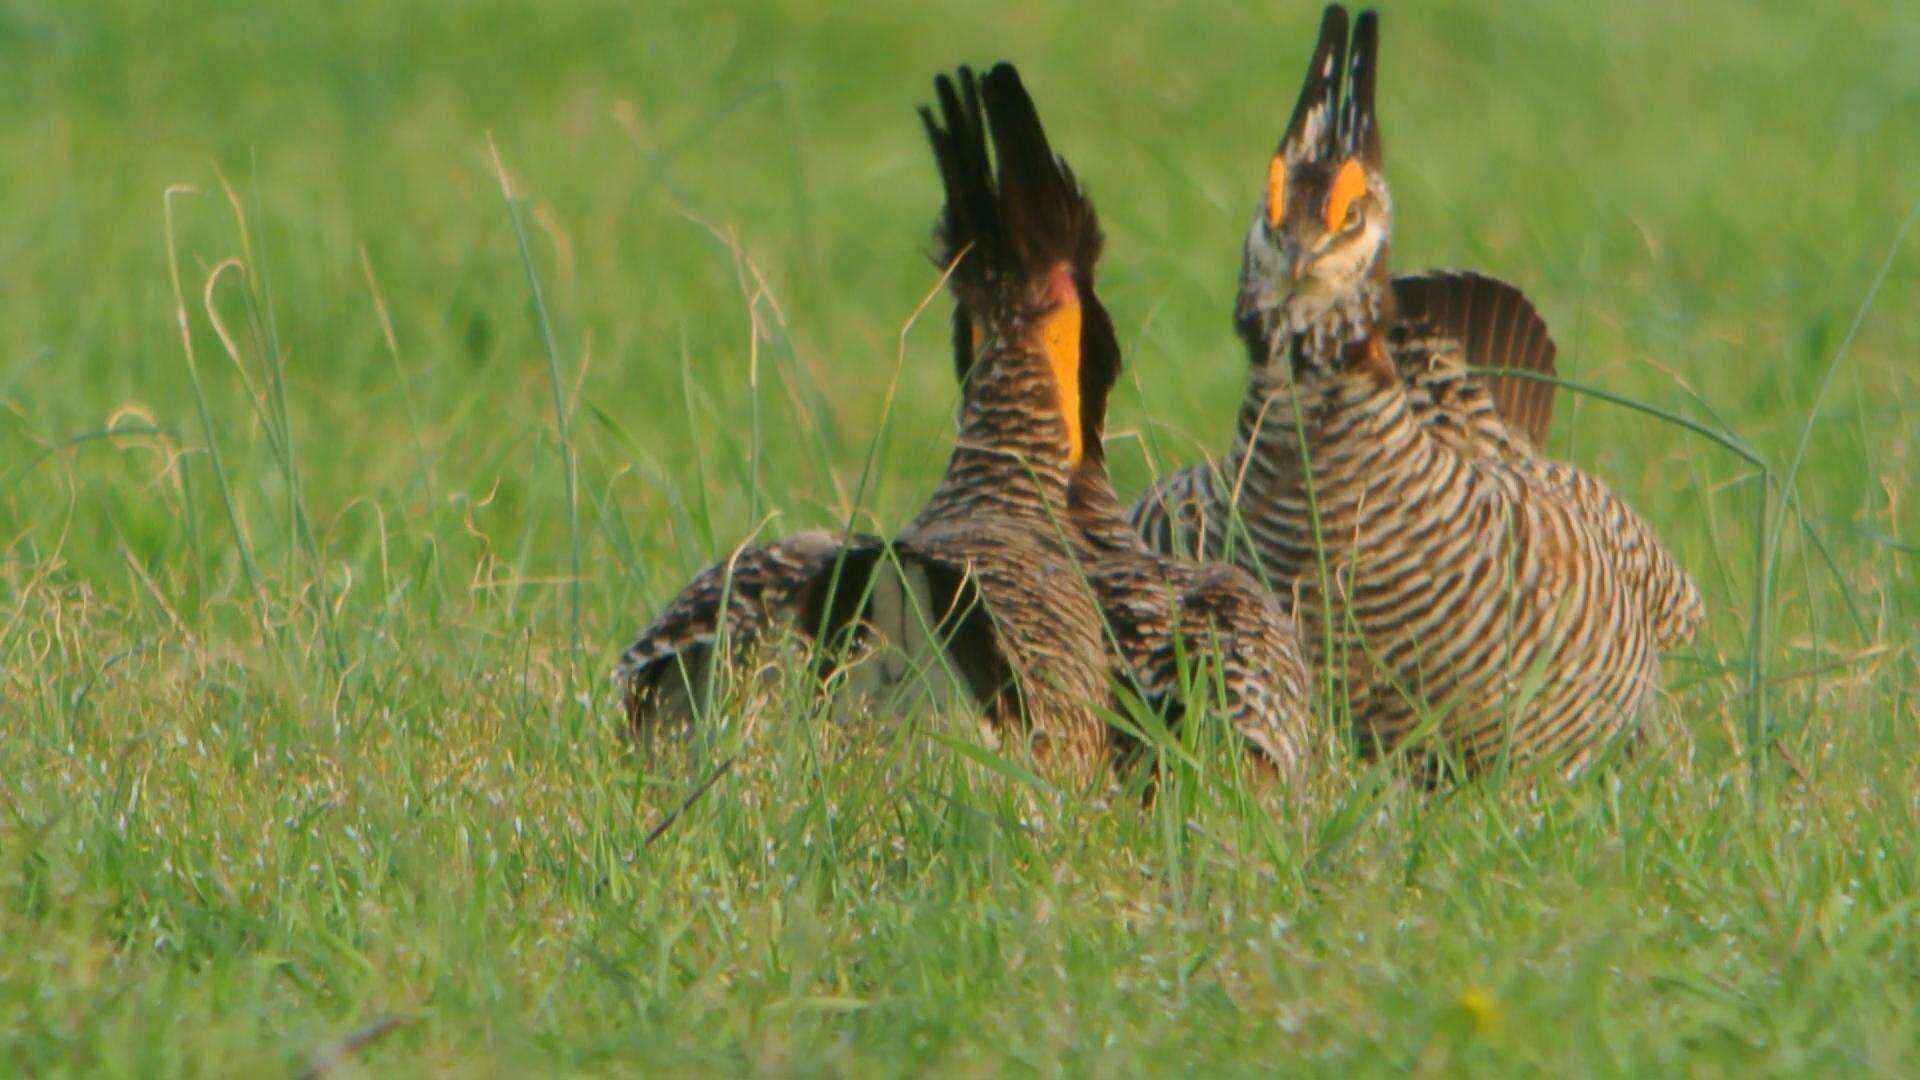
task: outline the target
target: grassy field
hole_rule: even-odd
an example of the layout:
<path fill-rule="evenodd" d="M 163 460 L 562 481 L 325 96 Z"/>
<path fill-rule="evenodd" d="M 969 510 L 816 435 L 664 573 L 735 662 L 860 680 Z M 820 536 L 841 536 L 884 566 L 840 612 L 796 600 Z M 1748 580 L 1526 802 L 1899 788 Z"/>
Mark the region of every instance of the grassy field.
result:
<path fill-rule="evenodd" d="M 287 5 L 184 0 L 0 0 L 0 1073 L 289 1074 L 321 1059 L 373 1074 L 647 1071 L 730 1073 L 1430 1071 L 1911 1073 L 1920 1067 L 1920 426 L 1920 138 L 1920 10 L 1908 2 L 1623 4 L 1397 5 L 1387 12 L 1381 109 L 1403 266 L 1470 265 L 1523 283 L 1555 326 L 1564 375 L 1696 425 L 1567 392 L 1552 449 L 1603 476 L 1664 532 L 1709 597 L 1707 632 L 1667 666 L 1670 706 L 1642 755 L 1567 788 L 1476 785 L 1434 796 L 1352 763 L 1319 778 L 1298 808 L 1243 783 L 1204 724 L 1153 804 L 1043 794 L 962 752 L 934 718 L 828 727 L 780 697 L 670 761 L 623 754 L 607 671 L 620 646 L 695 568 L 757 529 L 900 524 L 938 477 L 955 395 L 927 248 L 938 185 L 912 111 L 943 67 L 1013 58 L 1102 209 L 1111 239 L 1102 283 L 1130 356 L 1111 427 L 1120 489 L 1224 446 L 1245 365 L 1228 327 L 1239 243 L 1319 17 L 1316 5 L 899 6 L 514 3 Z M 650 844 L 646 837 L 707 780 L 714 784 Z"/>

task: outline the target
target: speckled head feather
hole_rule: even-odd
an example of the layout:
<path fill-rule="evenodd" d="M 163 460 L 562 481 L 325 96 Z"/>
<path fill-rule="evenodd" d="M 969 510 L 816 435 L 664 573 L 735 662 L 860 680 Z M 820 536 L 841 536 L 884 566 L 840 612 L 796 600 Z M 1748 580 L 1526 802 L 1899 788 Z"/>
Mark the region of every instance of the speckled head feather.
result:
<path fill-rule="evenodd" d="M 1380 21 L 1373 11 L 1362 12 L 1350 35 L 1346 9 L 1332 4 L 1324 12 L 1319 38 L 1289 124 L 1268 166 L 1263 196 L 1247 241 L 1235 321 L 1257 366 L 1266 367 L 1283 351 L 1298 365 L 1328 370 L 1371 355 L 1371 350 L 1347 348 L 1360 340 L 1363 325 L 1391 323 L 1391 294 L 1385 287 L 1393 205 L 1381 164 L 1382 148 L 1375 112 Z"/>

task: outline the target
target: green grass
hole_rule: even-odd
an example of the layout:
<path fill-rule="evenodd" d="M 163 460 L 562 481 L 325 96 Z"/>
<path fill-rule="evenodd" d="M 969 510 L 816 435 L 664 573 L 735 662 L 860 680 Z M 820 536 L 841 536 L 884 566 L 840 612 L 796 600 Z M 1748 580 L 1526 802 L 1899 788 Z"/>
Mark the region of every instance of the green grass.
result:
<path fill-rule="evenodd" d="M 942 67 L 1012 57 L 1101 207 L 1111 239 L 1102 284 L 1130 354 L 1112 425 L 1120 488 L 1224 446 L 1245 367 L 1227 326 L 1241 237 L 1315 26 L 1312 4 L 855 11 L 844 5 L 360 5 L 0 0 L 0 996 L 0 1072 L 287 1074 L 382 1017 L 403 1022 L 344 1060 L 368 1073 L 1053 1071 L 1912 1072 L 1920 1067 L 1920 565 L 1920 237 L 1896 242 L 1920 198 L 1920 12 L 1906 2 L 1619 4 L 1393 6 L 1381 99 L 1402 266 L 1470 265 L 1523 283 L 1554 325 L 1566 377 L 1717 432 L 1568 392 L 1552 449 L 1605 477 L 1669 538 L 1712 606 L 1702 640 L 1666 665 L 1670 705 L 1645 754 L 1567 788 L 1476 785 L 1435 797 L 1353 764 L 1333 769 L 1295 807 L 1243 784 L 1204 726 L 1151 805 L 1047 796 L 926 717 L 835 727 L 810 720 L 789 692 L 676 757 L 646 765 L 621 752 L 607 671 L 619 646 L 695 568 L 756 529 L 899 524 L 932 486 L 947 449 L 953 391 L 926 252 L 938 186 L 912 111 Z M 644 838 L 732 755 L 739 758 L 650 845 Z"/>

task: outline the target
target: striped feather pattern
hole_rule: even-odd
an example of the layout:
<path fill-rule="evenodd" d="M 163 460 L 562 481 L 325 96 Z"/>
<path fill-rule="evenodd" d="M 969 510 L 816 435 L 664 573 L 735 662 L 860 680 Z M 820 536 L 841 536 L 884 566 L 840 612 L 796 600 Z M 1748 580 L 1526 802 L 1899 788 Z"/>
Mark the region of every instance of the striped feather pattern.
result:
<path fill-rule="evenodd" d="M 1702 617 L 1700 596 L 1645 523 L 1598 481 L 1540 454 L 1551 421 L 1552 383 L 1478 374 L 1472 364 L 1552 374 L 1555 352 L 1545 325 L 1517 289 L 1475 274 L 1437 273 L 1392 280 L 1387 266 L 1392 215 L 1373 112 L 1378 16 L 1366 12 L 1354 37 L 1342 125 L 1360 137 L 1315 145 L 1298 137 L 1303 116 L 1340 97 L 1327 57 L 1340 57 L 1345 13 L 1329 6 L 1294 116 L 1246 243 L 1235 322 L 1249 350 L 1253 376 L 1227 456 L 1165 477 L 1134 505 L 1130 521 L 1154 549 L 1233 559 L 1293 598 L 1305 648 L 1369 749 L 1397 749 L 1424 731 L 1437 736 L 1416 751 L 1426 763 L 1449 759 L 1472 771 L 1497 760 L 1550 763 L 1571 773 L 1637 722 L 1658 688 L 1660 650 L 1687 641 Z M 1365 189 L 1353 196 L 1356 169 Z"/>
<path fill-rule="evenodd" d="M 1504 755 L 1515 761 L 1548 760 L 1572 771 L 1637 718 L 1658 686 L 1659 596 L 1627 570 L 1633 557 L 1607 522 L 1567 495 L 1566 473 L 1526 467 L 1460 454 L 1434 438 L 1416 421 L 1403 384 L 1350 370 L 1243 412 L 1239 455 L 1249 464 L 1239 507 L 1269 573 L 1295 584 L 1303 636 L 1340 675 L 1364 740 L 1395 747 L 1429 716 L 1439 715 L 1444 746 L 1472 769 Z M 1625 508 L 1594 481 L 1581 485 L 1598 505 Z M 1304 433 L 1311 452 L 1303 461 L 1298 449 Z M 1294 420 L 1296 409 L 1311 425 L 1303 432 Z"/>
<path fill-rule="evenodd" d="M 1296 627 L 1273 596 L 1242 568 L 1222 563 L 1198 563 L 1153 552 L 1128 525 L 1103 467 L 1085 470 L 1074 487 L 1071 514 L 1086 544 L 1082 565 L 1098 599 L 1121 667 L 1120 679 L 1175 725 L 1189 710 L 1189 686 L 1214 691 L 1212 702 L 1257 759 L 1288 779 L 1299 780 L 1307 765 L 1312 728 L 1309 672 Z"/>
<path fill-rule="evenodd" d="M 938 489 L 890 546 L 868 537 L 847 546 L 820 532 L 744 549 L 699 575 L 628 651 L 621 665 L 637 730 L 659 720 L 674 684 L 696 692 L 700 673 L 717 658 L 735 661 L 786 629 L 825 644 L 857 643 L 848 683 L 864 692 L 901 685 L 929 667 L 947 674 L 999 735 L 1024 738 L 1042 761 L 1082 775 L 1104 760 L 1112 744 L 1103 716 L 1117 679 L 1133 683 L 1154 706 L 1184 714 L 1183 656 L 1205 670 L 1229 719 L 1257 757 L 1284 775 L 1298 776 L 1307 744 L 1307 674 L 1294 630 L 1273 599 L 1237 568 L 1194 566 L 1153 554 L 1128 527 L 1108 480 L 1099 434 L 1121 354 L 1092 284 L 1101 238 L 1091 204 L 1050 149 L 1016 73 L 1003 64 L 977 84 L 968 70 L 936 83 L 941 114 L 922 112 L 948 194 L 937 235 L 957 303 L 954 340 L 963 395 L 954 450 Z M 843 669 L 832 650 L 815 650 L 823 677 Z M 999 165 L 997 178 L 988 170 L 989 135 Z"/>
<path fill-rule="evenodd" d="M 755 654 L 778 635 L 794 627 L 809 598 L 840 564 L 851 595 L 868 587 L 860 575 L 880 541 L 862 536 L 844 548 L 839 538 L 822 531 L 810 531 L 767 544 L 745 545 L 701 571 L 622 654 L 615 675 L 627 691 L 630 716 L 658 715 L 685 722 L 706 698 L 709 677 L 718 660 Z"/>
<path fill-rule="evenodd" d="M 1705 613 L 1699 593 L 1644 520 L 1601 483 L 1576 468 L 1544 458 L 1503 422 L 1484 384 L 1468 375 L 1457 353 L 1440 353 L 1433 367 L 1382 381 L 1375 368 L 1293 381 L 1260 368 L 1241 412 L 1235 449 L 1222 459 L 1173 473 L 1133 506 L 1132 523 L 1155 549 L 1234 558 L 1294 595 L 1301 636 L 1311 661 L 1331 673 L 1366 743 L 1393 748 L 1427 716 L 1439 715 L 1442 744 L 1471 768 L 1503 753 L 1518 761 L 1545 759 L 1572 771 L 1640 715 L 1658 684 L 1658 653 L 1689 641 Z"/>
<path fill-rule="evenodd" d="M 1066 526 L 1067 498 L 1081 416 L 1067 413 L 1058 371 L 1039 331 L 1048 312 L 1037 287 L 1052 279 L 1051 247 L 1076 238 L 1041 198 L 1016 208 L 1008 200 L 1005 145 L 998 186 L 983 161 L 951 155 L 952 145 L 983 146 L 979 89 L 964 71 L 960 93 L 944 78 L 939 84 L 947 128 L 927 119 L 950 197 L 941 217 L 940 238 L 955 266 L 951 281 L 968 313 L 970 346 L 955 444 L 945 475 L 925 506 L 885 548 L 870 540 L 846 551 L 825 534 L 807 534 L 764 547 L 749 547 L 698 576 L 640 637 L 621 665 L 637 731 L 662 718 L 659 688 L 670 670 L 694 670 L 724 644 L 726 661 L 736 661 L 779 628 L 830 644 L 848 636 L 882 657 L 868 673 L 889 684 L 895 674 L 959 683 L 999 737 L 1025 742 L 1044 765 L 1083 776 L 1105 760 L 1110 741 L 1100 709 L 1112 699 L 1100 610 L 1079 572 L 1076 542 Z M 984 100 L 996 123 L 1010 97 L 1025 98 L 1010 68 L 989 74 Z"/>

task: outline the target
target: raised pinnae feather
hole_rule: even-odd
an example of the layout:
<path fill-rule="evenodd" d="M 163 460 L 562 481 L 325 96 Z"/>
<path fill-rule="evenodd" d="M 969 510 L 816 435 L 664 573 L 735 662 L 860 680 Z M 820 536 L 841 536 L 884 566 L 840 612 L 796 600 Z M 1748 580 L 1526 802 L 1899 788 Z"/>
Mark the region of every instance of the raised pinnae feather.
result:
<path fill-rule="evenodd" d="M 988 157 L 978 84 L 971 69 L 963 65 L 952 79 L 943 74 L 934 81 L 941 117 L 925 106 L 918 110 L 936 158 L 946 197 L 935 228 L 936 258 L 943 269 L 951 268 L 956 289 L 977 291 L 986 286 L 986 268 L 997 263 L 1001 232 Z M 951 337 L 957 378 L 964 383 L 971 369 L 975 349 L 973 321 L 964 303 L 954 309 Z"/>
<path fill-rule="evenodd" d="M 1342 106 L 1338 137 L 1341 155 L 1358 157 L 1377 167 L 1381 159 L 1381 147 L 1375 111 L 1375 98 L 1378 63 L 1378 17 L 1376 12 L 1369 10 L 1360 15 L 1353 36 L 1345 100 Z"/>
<path fill-rule="evenodd" d="M 1016 69 L 1001 62 L 976 84 L 970 69 L 960 68 L 956 82 L 943 76 L 935 81 L 941 116 L 923 108 L 921 113 L 948 196 L 936 229 L 944 262 L 955 263 L 950 282 L 957 299 L 952 338 L 957 374 L 964 383 L 972 371 L 978 336 L 988 335 L 1034 313 L 1034 304 L 1050 296 L 1054 273 L 1064 264 L 1069 268 L 1082 312 L 1079 374 L 1080 425 L 1087 454 L 1100 455 L 1107 399 L 1120 371 L 1121 355 L 1110 317 L 1094 293 L 1094 271 L 1104 241 L 1095 210 L 1067 163 L 1052 150 L 1036 109 Z"/>
<path fill-rule="evenodd" d="M 1026 272 L 1042 271 L 1065 259 L 1089 279 L 1103 243 L 1096 215 L 1065 161 L 1052 151 L 1036 109 L 1015 68 L 1002 62 L 987 73 L 982 87 L 998 169 L 999 206 L 1008 240 Z"/>
<path fill-rule="evenodd" d="M 1291 161 L 1320 160 L 1330 156 L 1334 148 L 1339 90 L 1348 37 L 1348 14 L 1343 6 L 1333 3 L 1324 10 L 1317 47 L 1309 63 L 1298 101 L 1281 144 L 1281 152 Z"/>
<path fill-rule="evenodd" d="M 923 107 L 920 113 L 941 172 L 946 196 L 936 232 L 943 264 L 959 259 L 953 282 L 962 290 L 1003 282 L 1016 289 L 1031 284 L 1030 278 L 1065 260 L 1090 281 L 1102 240 L 1096 213 L 1065 162 L 1053 153 L 1035 108 L 1015 68 L 1001 62 L 977 84 L 970 69 L 959 68 L 956 81 L 944 75 L 935 80 L 940 116 Z"/>
<path fill-rule="evenodd" d="M 1003 236 L 988 159 L 978 83 L 970 67 L 959 68 L 954 79 L 942 74 L 934 82 L 941 113 L 938 121 L 926 106 L 919 110 L 943 180 L 946 198 L 936 228 L 936 239 L 940 247 L 937 257 L 944 267 L 963 257 L 965 263 L 954 270 L 957 281 L 967 283 L 980 275 L 979 268 L 997 261 Z"/>

